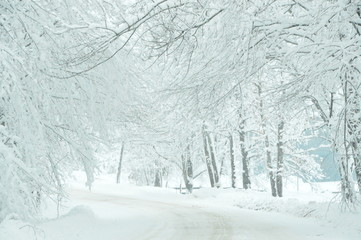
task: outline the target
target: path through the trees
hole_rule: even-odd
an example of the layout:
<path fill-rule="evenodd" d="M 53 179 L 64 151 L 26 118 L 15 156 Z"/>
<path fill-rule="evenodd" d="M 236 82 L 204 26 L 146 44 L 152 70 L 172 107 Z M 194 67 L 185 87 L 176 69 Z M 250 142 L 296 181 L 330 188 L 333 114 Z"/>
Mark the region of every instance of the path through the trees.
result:
<path fill-rule="evenodd" d="M 138 196 L 134 197 L 116 195 L 101 193 L 95 193 L 74 189 L 70 191 L 71 197 L 77 205 L 81 204 L 94 214 L 83 220 L 78 218 L 84 215 L 84 211 L 74 211 L 56 222 L 67 219 L 71 221 L 64 221 L 62 230 L 52 236 L 53 240 L 77 236 L 77 239 L 101 239 L 120 239 L 129 240 L 134 239 L 175 240 L 180 239 L 184 240 L 201 239 L 220 239 L 224 240 L 231 239 L 275 239 L 280 240 L 285 239 L 290 240 L 305 239 L 343 239 L 342 235 L 323 227 L 309 219 L 302 219 L 280 214 L 259 212 L 240 209 L 236 207 L 216 206 L 208 203 L 200 204 L 199 200 L 194 203 L 190 201 L 169 201 L 160 195 L 159 199 L 142 198 Z M 72 222 L 77 222 L 77 227 L 66 227 L 67 223 L 72 226 Z M 48 226 L 41 226 L 47 233 Z"/>

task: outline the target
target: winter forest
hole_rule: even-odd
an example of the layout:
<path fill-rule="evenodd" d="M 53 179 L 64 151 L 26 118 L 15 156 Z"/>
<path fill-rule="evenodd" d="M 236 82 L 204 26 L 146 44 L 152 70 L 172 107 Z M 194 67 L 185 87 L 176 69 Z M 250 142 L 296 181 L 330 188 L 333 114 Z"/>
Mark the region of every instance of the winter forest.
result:
<path fill-rule="evenodd" d="M 98 189 L 111 189 L 96 196 L 97 201 L 118 201 L 119 208 L 121 200 L 100 200 L 117 190 L 124 193 L 133 189 L 145 189 L 142 195 L 157 195 L 165 199 L 172 193 L 170 202 L 203 201 L 218 206 L 225 205 L 226 198 L 237 198 L 238 203 L 227 203 L 253 210 L 265 209 L 264 204 L 307 209 L 302 218 L 317 212 L 323 216 L 330 207 L 335 220 L 340 216 L 348 223 L 353 222 L 349 235 L 340 232 L 342 237 L 306 238 L 299 239 L 361 239 L 360 195 L 361 189 L 361 34 L 361 2 L 354 0 L 68 0 L 0 0 L 0 240 L 33 239 L 28 236 L 48 227 L 43 210 L 50 207 L 61 216 L 65 204 L 76 195 L 80 200 L 97 191 L 97 179 L 109 177 L 109 184 L 98 185 Z M 181 235 L 179 239 L 267 239 L 256 234 L 249 238 L 226 231 L 222 234 L 215 230 L 210 235 Z M 81 238 L 39 235 L 35 239 L 177 239 L 163 233 L 145 237 L 122 236 L 117 233 L 117 238 L 92 236 Z M 322 203 L 310 198 L 310 204 L 302 202 L 302 186 L 310 187 L 315 198 L 327 193 L 316 188 L 320 183 L 334 186 Z M 74 172 L 81 175 L 81 192 L 68 185 L 75 182 Z M 75 218 L 91 210 L 77 207 L 67 218 Z M 259 194 L 263 200 L 258 206 L 250 207 Z M 277 236 L 271 239 L 296 239 Z M 237 218 L 243 219 L 241 211 Z"/>

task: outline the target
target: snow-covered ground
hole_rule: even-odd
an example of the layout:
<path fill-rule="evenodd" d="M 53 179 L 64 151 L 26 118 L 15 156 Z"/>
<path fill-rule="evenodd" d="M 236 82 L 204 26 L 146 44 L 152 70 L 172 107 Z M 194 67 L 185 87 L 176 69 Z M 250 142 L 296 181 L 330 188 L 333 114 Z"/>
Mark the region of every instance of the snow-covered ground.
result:
<path fill-rule="evenodd" d="M 268 193 L 263 192 L 228 189 L 214 189 L 204 188 L 197 190 L 191 195 L 180 194 L 174 189 L 164 189 L 149 187 L 138 187 L 124 184 L 118 185 L 114 184 L 113 176 L 103 176 L 98 178 L 90 193 L 84 186 L 84 178 L 78 175 L 77 180 L 72 182 L 69 187 L 69 198 L 61 209 L 61 216 L 56 219 L 56 212 L 50 205 L 44 213 L 45 218 L 35 224 L 24 223 L 11 215 L 0 224 L 0 240 L 98 240 L 163 239 L 298 239 L 357 240 L 361 239 L 361 215 L 357 213 L 341 213 L 337 204 L 330 201 L 334 193 L 325 190 L 321 193 L 287 193 L 285 198 L 281 199 L 270 198 Z"/>

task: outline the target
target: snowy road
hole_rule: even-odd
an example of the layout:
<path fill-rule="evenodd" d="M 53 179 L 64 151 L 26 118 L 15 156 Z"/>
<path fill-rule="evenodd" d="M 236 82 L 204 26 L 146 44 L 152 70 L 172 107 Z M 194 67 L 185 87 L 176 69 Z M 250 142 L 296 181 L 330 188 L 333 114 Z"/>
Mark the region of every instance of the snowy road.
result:
<path fill-rule="evenodd" d="M 68 233 L 63 231 L 52 235 L 50 239 L 54 240 L 61 239 L 75 239 L 138 240 L 175 240 L 180 239 L 185 240 L 200 239 L 215 240 L 220 239 L 259 240 L 275 239 L 280 240 L 285 239 L 289 240 L 321 239 L 333 240 L 342 239 L 353 239 L 344 237 L 340 231 L 334 231 L 312 221 L 279 214 L 273 214 L 244 210 L 233 207 L 218 207 L 198 202 L 194 204 L 188 201 L 165 202 L 164 198 L 159 200 L 94 193 L 77 190 L 73 190 L 70 195 L 77 202 L 87 206 L 96 214 L 91 221 L 92 217 L 76 219 L 82 215 L 74 213 L 63 218 L 75 218 L 70 221 L 63 220 Z M 77 227 L 66 226 L 72 222 L 77 222 Z M 44 224 L 45 232 L 54 232 L 45 230 L 50 227 Z"/>
<path fill-rule="evenodd" d="M 188 239 L 208 239 L 212 240 L 221 239 L 232 239 L 233 228 L 230 224 L 230 219 L 221 215 L 202 208 L 200 207 L 162 202 L 115 196 L 98 194 L 80 193 L 78 191 L 77 196 L 85 200 L 90 200 L 95 202 L 108 203 L 111 205 L 117 205 L 113 207 L 126 208 L 128 212 L 133 210 L 139 217 L 139 211 L 143 212 L 144 216 L 141 218 L 151 218 L 151 225 L 145 226 L 137 232 L 141 235 L 135 237 L 135 239 Z"/>

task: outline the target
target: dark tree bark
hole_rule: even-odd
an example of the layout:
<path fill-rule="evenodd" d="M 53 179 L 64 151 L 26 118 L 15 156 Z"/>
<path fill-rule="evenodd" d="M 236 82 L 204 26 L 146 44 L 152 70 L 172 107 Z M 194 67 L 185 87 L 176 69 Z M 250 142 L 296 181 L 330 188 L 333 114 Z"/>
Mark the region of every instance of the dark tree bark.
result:
<path fill-rule="evenodd" d="M 216 161 L 215 150 L 214 146 L 209 133 L 206 132 L 207 140 L 210 152 L 211 159 L 211 163 L 213 171 L 214 177 L 215 185 L 217 188 L 220 187 L 219 182 L 219 174 Z"/>
<path fill-rule="evenodd" d="M 341 158 L 341 163 L 339 167 L 339 169 L 341 177 L 341 192 L 343 196 L 342 196 L 347 203 L 354 203 L 355 201 L 355 197 L 354 193 L 352 189 L 353 189 L 350 182 L 350 177 L 348 173 L 349 163 L 349 157 L 347 153 L 346 156 Z"/>
<path fill-rule="evenodd" d="M 351 176 L 349 174 L 349 164 L 350 160 L 349 149 L 349 144 L 347 135 L 347 131 L 349 134 L 351 139 L 353 138 L 352 134 L 354 133 L 352 128 L 353 122 L 352 124 L 353 104 L 348 105 L 352 97 L 352 91 L 354 91 L 350 87 L 348 83 L 348 76 L 349 75 L 345 74 L 344 86 L 344 107 L 345 109 L 343 117 L 344 117 L 344 127 L 343 131 L 344 137 L 343 141 L 344 147 L 344 151 L 345 151 L 344 155 L 340 160 L 339 167 L 341 179 L 341 191 L 343 199 L 346 203 L 355 203 L 356 199 L 353 188 L 350 181 Z M 351 117 L 351 123 L 349 120 Z M 352 144 L 351 147 L 352 149 Z"/>
<path fill-rule="evenodd" d="M 283 196 L 283 178 L 282 180 L 284 161 L 283 141 L 283 135 L 284 123 L 285 122 L 281 121 L 278 126 L 278 134 L 277 153 L 277 167 L 276 184 L 278 198 Z"/>
<path fill-rule="evenodd" d="M 276 183 L 274 169 L 273 167 L 271 155 L 270 148 L 269 138 L 266 132 L 266 122 L 263 109 L 262 90 L 261 85 L 257 84 L 256 85 L 258 92 L 259 98 L 260 104 L 259 102 L 260 109 L 261 125 L 265 140 L 264 140 L 266 152 L 266 161 L 267 167 L 269 174 L 272 196 L 275 197 L 277 196 Z"/>
<path fill-rule="evenodd" d="M 215 186 L 214 175 L 212 166 L 210 156 L 210 154 L 208 150 L 207 138 L 206 137 L 205 127 L 203 125 L 203 143 L 204 147 L 205 159 L 206 164 L 208 173 L 210 179 L 210 183 L 212 188 Z"/>
<path fill-rule="evenodd" d="M 359 147 L 360 141 L 356 142 L 357 141 L 352 141 L 351 144 L 353 152 L 353 156 L 355 168 L 355 173 L 357 181 L 359 192 L 361 195 L 361 156 Z"/>
<path fill-rule="evenodd" d="M 251 183 L 249 174 L 248 157 L 248 151 L 246 150 L 245 143 L 245 134 L 244 130 L 245 120 L 242 119 L 240 123 L 239 130 L 240 144 L 242 159 L 242 177 L 243 187 L 244 189 L 248 189 L 251 188 Z"/>
<path fill-rule="evenodd" d="M 144 170 L 143 169 L 143 174 L 146 181 L 146 185 L 149 186 L 150 186 L 150 180 L 149 180 L 147 172 Z"/>
<path fill-rule="evenodd" d="M 346 118 L 345 116 L 345 121 L 347 121 L 347 127 L 348 133 L 350 137 L 352 153 L 352 157 L 354 162 L 354 167 L 359 191 L 361 194 L 361 154 L 360 150 L 361 138 L 361 133 L 360 129 L 361 123 L 360 111 L 361 105 L 360 107 L 361 98 L 357 89 L 356 84 L 351 77 L 348 82 L 345 83 L 345 104 L 347 108 L 345 112 Z"/>
<path fill-rule="evenodd" d="M 267 165 L 267 169 L 268 167 L 270 181 L 271 187 L 272 196 L 275 197 L 277 197 L 276 182 L 276 178 L 274 170 L 272 163 L 271 153 L 269 149 L 270 146 L 268 137 L 266 134 L 265 141 L 266 149 Z"/>
<path fill-rule="evenodd" d="M 231 172 L 231 180 L 232 188 L 236 188 L 236 178 L 235 165 L 234 148 L 233 137 L 231 133 L 229 136 L 230 155 Z"/>
<path fill-rule="evenodd" d="M 154 185 L 156 187 L 161 187 L 162 185 L 162 177 L 161 170 L 157 168 L 155 172 L 155 176 Z"/>
<path fill-rule="evenodd" d="M 123 141 L 122 145 L 120 155 L 118 167 L 117 171 L 116 182 L 117 183 L 119 184 L 120 182 L 121 171 L 123 158 L 124 149 L 124 145 L 125 145 Z"/>
<path fill-rule="evenodd" d="M 350 177 L 348 172 L 349 166 L 348 146 L 346 136 L 344 136 L 344 147 L 345 145 L 344 153 L 342 153 L 337 145 L 337 140 L 333 138 L 333 147 L 336 154 L 344 155 L 338 158 L 338 168 L 340 176 L 341 192 L 344 203 L 353 203 L 355 200 L 354 192 L 350 183 Z M 334 98 L 334 94 L 331 92 L 331 99 L 329 107 L 329 114 L 327 115 L 321 106 L 316 98 L 312 97 L 307 97 L 311 99 L 313 104 L 320 114 L 321 117 L 325 124 L 331 129 L 330 119 L 333 115 Z M 340 81 L 344 82 L 343 83 L 344 99 L 344 107 L 345 109 L 343 122 L 344 121 L 345 127 L 348 123 L 348 108 L 349 97 L 348 99 L 349 91 L 347 81 L 347 76 L 344 78 L 340 77 Z M 352 127 L 348 126 L 343 129 L 346 134 L 348 128 L 349 131 Z M 352 146 L 352 150 L 354 150 Z"/>
<path fill-rule="evenodd" d="M 183 177 L 185 184 L 186 187 L 189 193 L 192 193 L 193 187 L 193 165 L 191 159 L 190 152 L 190 148 L 188 144 L 185 155 L 182 155 L 182 167 Z"/>

